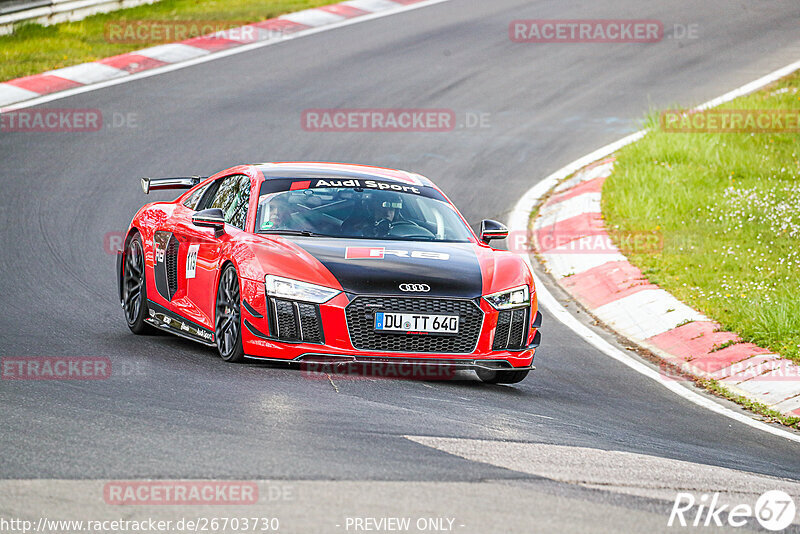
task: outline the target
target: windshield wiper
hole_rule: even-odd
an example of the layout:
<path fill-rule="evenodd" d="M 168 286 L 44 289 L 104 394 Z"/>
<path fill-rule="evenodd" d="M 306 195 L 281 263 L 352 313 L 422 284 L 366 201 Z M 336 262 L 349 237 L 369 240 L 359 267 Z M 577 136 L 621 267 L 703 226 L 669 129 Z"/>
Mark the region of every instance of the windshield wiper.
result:
<path fill-rule="evenodd" d="M 296 236 L 313 237 L 332 237 L 325 235 L 308 231 L 285 229 L 283 230 L 280 229 L 276 230 L 262 230 L 258 233 L 265 234 L 290 235 Z"/>

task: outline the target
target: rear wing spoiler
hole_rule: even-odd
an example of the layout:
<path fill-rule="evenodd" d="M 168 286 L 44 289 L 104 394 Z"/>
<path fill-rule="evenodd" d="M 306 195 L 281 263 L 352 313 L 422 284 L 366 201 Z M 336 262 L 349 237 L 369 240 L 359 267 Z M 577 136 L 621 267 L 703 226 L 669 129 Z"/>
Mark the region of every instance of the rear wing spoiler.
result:
<path fill-rule="evenodd" d="M 194 176 L 188 177 L 157 178 L 143 177 L 141 179 L 141 186 L 144 194 L 149 194 L 149 191 L 171 189 L 190 189 L 206 179 L 206 177 Z"/>

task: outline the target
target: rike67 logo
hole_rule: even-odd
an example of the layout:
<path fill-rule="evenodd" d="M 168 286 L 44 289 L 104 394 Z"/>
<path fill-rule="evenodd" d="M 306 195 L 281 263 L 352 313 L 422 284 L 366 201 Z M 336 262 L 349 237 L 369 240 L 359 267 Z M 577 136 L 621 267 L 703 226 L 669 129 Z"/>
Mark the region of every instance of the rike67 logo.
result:
<path fill-rule="evenodd" d="M 743 527 L 754 518 L 761 527 L 769 531 L 777 532 L 786 529 L 794 522 L 796 515 L 796 506 L 792 497 L 782 490 L 770 490 L 759 496 L 754 505 L 743 503 L 722 503 L 720 493 L 703 494 L 698 498 L 690 493 L 678 493 L 674 502 L 667 525 L 669 527 Z"/>

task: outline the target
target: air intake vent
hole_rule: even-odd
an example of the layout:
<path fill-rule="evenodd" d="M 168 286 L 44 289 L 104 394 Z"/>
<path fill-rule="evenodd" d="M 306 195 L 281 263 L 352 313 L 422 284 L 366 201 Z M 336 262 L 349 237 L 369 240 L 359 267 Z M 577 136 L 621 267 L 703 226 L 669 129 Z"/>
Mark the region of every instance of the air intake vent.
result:
<path fill-rule="evenodd" d="M 493 350 L 503 350 L 507 348 L 512 313 L 508 311 L 501 311 L 498 315 L 498 320 L 493 343 Z"/>
<path fill-rule="evenodd" d="M 306 303 L 299 303 L 297 304 L 303 341 L 313 343 L 321 343 L 323 339 L 321 325 L 319 318 L 318 306 Z"/>
<path fill-rule="evenodd" d="M 277 339 L 287 341 L 313 343 L 323 343 L 324 341 L 318 305 L 279 299 L 269 298 L 269 313 L 270 335 Z"/>
<path fill-rule="evenodd" d="M 504 350 L 508 349 L 515 350 L 522 349 L 525 345 L 528 333 L 528 318 L 529 308 L 521 308 L 513 310 L 501 311 L 498 315 L 498 321 L 493 342 L 493 350 Z"/>
<path fill-rule="evenodd" d="M 178 287 L 178 256 L 179 244 L 177 240 L 174 236 L 171 236 L 168 243 L 165 256 L 165 260 L 168 286 L 170 301 L 177 291 Z"/>

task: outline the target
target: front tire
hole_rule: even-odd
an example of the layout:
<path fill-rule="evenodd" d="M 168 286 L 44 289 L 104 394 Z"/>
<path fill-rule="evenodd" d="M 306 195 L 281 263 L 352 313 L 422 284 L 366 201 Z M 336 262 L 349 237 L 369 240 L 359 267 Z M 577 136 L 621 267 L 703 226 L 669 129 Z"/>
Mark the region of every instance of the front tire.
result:
<path fill-rule="evenodd" d="M 520 382 L 526 378 L 530 370 L 523 370 L 499 371 L 478 368 L 476 371 L 477 376 L 482 382 L 492 384 L 512 384 Z"/>
<path fill-rule="evenodd" d="M 224 268 L 220 277 L 215 308 L 215 338 L 218 350 L 222 359 L 228 362 L 240 362 L 244 360 L 244 351 L 242 341 L 240 302 L 240 290 L 238 276 L 235 268 L 231 263 Z"/>
<path fill-rule="evenodd" d="M 145 322 L 148 315 L 144 251 L 140 234 L 136 233 L 128 242 L 124 252 L 122 279 L 123 294 L 122 299 L 122 304 L 127 324 L 130 330 L 135 334 L 140 335 L 153 334 L 157 332 L 155 328 Z"/>

